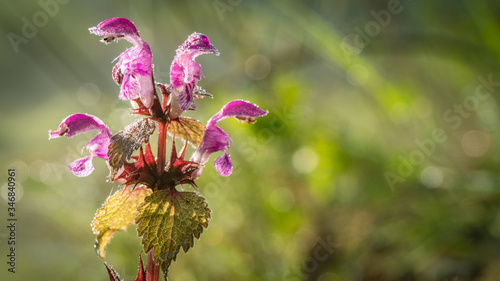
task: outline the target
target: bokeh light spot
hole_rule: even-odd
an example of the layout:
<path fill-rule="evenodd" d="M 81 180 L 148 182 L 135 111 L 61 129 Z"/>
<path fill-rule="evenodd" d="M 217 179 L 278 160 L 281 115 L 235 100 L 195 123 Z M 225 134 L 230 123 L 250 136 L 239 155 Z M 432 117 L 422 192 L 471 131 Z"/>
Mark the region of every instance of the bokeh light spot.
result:
<path fill-rule="evenodd" d="M 24 190 L 22 185 L 21 183 L 16 181 L 14 192 L 15 194 L 15 202 L 19 202 L 22 198 L 24 194 Z M 9 192 L 11 192 L 9 189 L 8 183 L 6 183 L 2 186 L 1 191 L 1 196 L 3 200 L 5 200 L 6 203 L 12 202 L 13 201 L 9 201 Z"/>
<path fill-rule="evenodd" d="M 443 172 L 439 168 L 431 166 L 429 166 L 422 170 L 420 174 L 420 180 L 422 184 L 429 188 L 436 188 L 440 186 L 443 182 Z"/>
<path fill-rule="evenodd" d="M 316 152 L 312 148 L 308 147 L 302 147 L 294 153 L 293 158 L 293 164 L 295 168 L 298 172 L 305 173 L 309 173 L 313 171 L 317 167 L 319 160 L 319 158 Z"/>
<path fill-rule="evenodd" d="M 265 56 L 257 54 L 250 57 L 246 60 L 245 65 L 245 69 L 247 76 L 255 80 L 261 80 L 267 77 L 270 72 L 271 68 L 271 64 L 268 58 Z"/>
<path fill-rule="evenodd" d="M 346 55 L 350 56 L 354 54 L 358 54 L 362 51 L 365 46 L 365 45 L 362 39 L 359 35 L 355 34 L 350 34 L 346 36 L 345 36 L 342 41 L 341 46 L 342 49 Z"/>
<path fill-rule="evenodd" d="M 464 152 L 467 156 L 474 157 L 482 157 L 487 153 L 490 148 L 491 144 L 489 136 L 485 132 L 473 130 L 466 133 L 462 138 L 462 148 Z"/>
<path fill-rule="evenodd" d="M 28 178 L 29 174 L 29 168 L 27 164 L 23 161 L 20 160 L 16 160 L 8 164 L 8 169 L 15 169 L 16 173 L 15 178 L 16 178 L 16 182 L 23 182 Z"/>

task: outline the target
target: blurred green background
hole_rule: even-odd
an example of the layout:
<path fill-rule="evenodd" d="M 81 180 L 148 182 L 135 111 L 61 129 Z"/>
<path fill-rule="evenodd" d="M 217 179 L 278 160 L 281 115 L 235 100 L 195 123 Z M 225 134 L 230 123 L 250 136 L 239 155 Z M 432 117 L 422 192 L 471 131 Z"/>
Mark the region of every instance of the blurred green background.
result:
<path fill-rule="evenodd" d="M 188 254 L 180 253 L 170 270 L 170 280 L 312 280 L 329 281 L 376 280 L 462 281 L 471 280 L 500 280 L 500 232 L 499 121 L 498 94 L 500 90 L 500 3 L 492 1 L 258 1 L 229 0 L 211 1 L 10 1 L 4 0 L 0 9 L 2 38 L 0 45 L 2 99 L 0 105 L 2 186 L 1 225 L 7 224 L 6 185 L 7 168 L 17 168 L 17 274 L 6 272 L 7 229 L 0 228 L 1 280 L 108 280 L 102 260 L 95 254 L 90 223 L 96 210 L 120 186 L 105 181 L 108 172 L 104 161 L 95 158 L 96 171 L 87 178 L 73 177 L 66 165 L 79 157 L 81 148 L 93 135 L 48 141 L 48 129 L 55 130 L 64 117 L 78 111 L 99 116 L 115 133 L 132 121 L 127 102 L 117 100 L 119 90 L 111 78 L 112 60 L 130 45 L 125 41 L 106 46 L 86 30 L 107 18 L 121 16 L 132 20 L 152 49 L 156 80 L 169 83 L 168 72 L 175 50 L 193 31 L 205 33 L 222 54 L 218 57 L 210 55 L 198 57 L 206 77 L 199 84 L 215 97 L 197 101 L 198 111 L 190 115 L 204 122 L 231 99 L 248 99 L 271 112 L 253 125 L 243 125 L 231 119 L 219 124 L 235 141 L 229 151 L 236 166 L 232 177 L 220 178 L 210 162 L 197 183 L 214 213 L 210 225 Z M 107 249 L 106 262 L 113 266 L 124 280 L 134 280 L 141 247 L 134 226 L 116 236 Z"/>

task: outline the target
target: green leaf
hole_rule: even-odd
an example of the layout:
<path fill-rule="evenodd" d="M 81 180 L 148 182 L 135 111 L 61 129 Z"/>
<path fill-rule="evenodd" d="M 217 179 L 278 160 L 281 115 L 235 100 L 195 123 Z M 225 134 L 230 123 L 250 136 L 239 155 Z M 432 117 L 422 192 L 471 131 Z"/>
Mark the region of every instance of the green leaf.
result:
<path fill-rule="evenodd" d="M 189 142 L 193 147 L 197 148 L 200 144 L 205 129 L 205 125 L 196 120 L 189 118 L 179 117 L 178 119 L 172 120 L 168 127 L 168 133 Z"/>
<path fill-rule="evenodd" d="M 119 190 L 113 195 L 108 197 L 102 207 L 98 209 L 93 220 L 92 225 L 93 233 L 97 234 L 96 241 L 96 251 L 101 258 L 104 258 L 105 252 L 105 248 L 115 233 L 121 230 L 125 230 L 129 225 L 133 223 L 136 215 L 138 206 L 143 203 L 145 198 L 152 193 L 151 189 L 144 187 L 138 187 L 134 189 Z"/>
<path fill-rule="evenodd" d="M 112 136 L 108 150 L 109 165 L 111 166 L 112 170 L 110 178 L 113 178 L 116 172 L 122 167 L 126 160 L 128 160 L 134 151 L 138 149 L 144 143 L 149 141 L 149 137 L 154 131 L 155 127 L 155 123 L 152 119 L 144 118 L 135 121 L 123 130 Z"/>
<path fill-rule="evenodd" d="M 185 253 L 194 245 L 194 237 L 199 238 L 203 230 L 203 227 L 207 228 L 211 216 L 211 212 L 204 197 L 194 192 L 179 192 L 174 189 L 170 190 L 160 190 L 147 197 L 142 205 L 138 209 L 135 221 L 137 225 L 138 235 L 142 237 L 142 243 L 146 254 L 153 248 L 153 254 L 155 258 L 155 262 L 161 265 L 165 276 L 172 261 L 175 261 L 177 255 L 182 247 Z"/>

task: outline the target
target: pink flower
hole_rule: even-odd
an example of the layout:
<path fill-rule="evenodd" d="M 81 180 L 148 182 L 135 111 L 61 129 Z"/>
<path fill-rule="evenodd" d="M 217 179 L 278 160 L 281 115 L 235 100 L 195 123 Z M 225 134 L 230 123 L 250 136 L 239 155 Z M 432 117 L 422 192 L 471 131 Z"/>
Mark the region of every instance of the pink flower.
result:
<path fill-rule="evenodd" d="M 222 151 L 225 153 L 214 160 L 214 164 L 215 168 L 221 176 L 229 176 L 232 172 L 232 163 L 229 155 L 227 151 L 232 141 L 228 134 L 215 124 L 228 117 L 235 117 L 241 120 L 246 120 L 249 124 L 256 121 L 252 118 L 265 116 L 268 112 L 261 109 L 257 106 L 247 101 L 241 100 L 236 100 L 230 102 L 223 107 L 219 112 L 209 119 L 200 145 L 193 155 L 190 161 L 192 161 L 203 165 L 208 161 L 211 154 L 215 152 Z M 201 175 L 203 168 L 201 167 L 192 173 L 192 177 L 197 178 Z"/>
<path fill-rule="evenodd" d="M 90 32 L 99 36 L 104 36 L 102 41 L 106 43 L 123 38 L 133 44 L 134 46 L 126 50 L 120 54 L 118 62 L 114 67 L 112 72 L 115 82 L 121 86 L 119 95 L 119 99 L 126 100 L 133 100 L 139 97 L 142 103 L 148 108 L 152 107 L 154 100 L 154 84 L 152 80 L 152 54 L 149 45 L 140 37 L 136 28 L 132 22 L 125 18 L 111 18 L 100 23 L 95 27 L 89 28 Z"/>
<path fill-rule="evenodd" d="M 65 136 L 69 138 L 79 134 L 94 130 L 98 130 L 98 134 L 87 143 L 82 149 L 87 148 L 91 155 L 78 159 L 68 166 L 75 176 L 83 177 L 88 176 L 94 169 L 92 162 L 93 157 L 99 157 L 107 161 L 109 160 L 107 154 L 110 141 L 112 136 L 107 126 L 98 118 L 94 116 L 85 114 L 78 113 L 66 117 L 61 123 L 56 131 L 49 131 L 49 139 L 57 138 L 61 136 Z"/>
<path fill-rule="evenodd" d="M 210 53 L 217 55 L 219 55 L 218 50 L 213 46 L 205 35 L 200 33 L 192 33 L 183 44 L 179 46 L 176 52 L 176 55 L 172 63 L 170 71 L 170 83 L 173 93 L 171 104 L 170 118 L 174 119 L 181 115 L 182 112 L 190 108 L 195 109 L 193 101 L 193 91 L 203 74 L 201 67 L 195 60 L 197 56 Z"/>

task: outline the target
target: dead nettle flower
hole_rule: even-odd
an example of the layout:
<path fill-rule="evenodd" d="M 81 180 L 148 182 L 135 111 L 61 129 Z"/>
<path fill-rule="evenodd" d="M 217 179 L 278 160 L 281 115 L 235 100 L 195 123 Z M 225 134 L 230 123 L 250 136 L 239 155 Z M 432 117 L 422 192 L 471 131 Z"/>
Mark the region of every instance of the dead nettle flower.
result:
<path fill-rule="evenodd" d="M 132 22 L 125 18 L 111 18 L 100 23 L 95 27 L 89 28 L 90 32 L 99 36 L 104 36 L 102 40 L 105 43 L 122 38 L 133 44 L 134 46 L 126 50 L 115 59 L 119 59 L 112 72 L 114 81 L 121 86 L 119 95 L 119 99 L 126 100 L 133 100 L 139 97 L 146 108 L 151 108 L 154 101 L 154 84 L 152 80 L 152 54 L 149 45 L 140 37 L 136 28 Z"/>
<path fill-rule="evenodd" d="M 78 159 L 70 164 L 69 167 L 73 174 L 79 177 L 84 177 L 89 175 L 94 169 L 92 162 L 93 157 L 99 157 L 107 161 L 108 161 L 108 148 L 112 136 L 107 126 L 98 118 L 94 116 L 85 114 L 78 113 L 66 117 L 61 123 L 56 131 L 49 131 L 49 139 L 57 138 L 61 136 L 65 136 L 69 138 L 79 134 L 94 130 L 98 130 L 98 134 L 87 143 L 82 149 L 87 148 L 91 155 Z"/>
<path fill-rule="evenodd" d="M 219 112 L 209 119 L 200 145 L 193 155 L 191 161 L 204 165 L 208 161 L 211 154 L 220 151 L 224 151 L 223 155 L 219 156 L 214 162 L 214 166 L 215 168 L 221 176 L 229 176 L 232 172 L 232 163 L 229 155 L 227 151 L 232 141 L 226 132 L 216 125 L 220 121 L 229 117 L 234 117 L 249 123 L 255 122 L 254 118 L 258 117 L 265 116 L 268 112 L 261 109 L 257 106 L 247 101 L 241 100 L 235 100 L 226 104 Z M 201 174 L 203 170 L 201 165 L 192 175 L 193 178 L 198 178 Z"/>
<path fill-rule="evenodd" d="M 201 174 L 212 153 L 223 152 L 213 163 L 220 176 L 230 176 L 233 168 L 228 149 L 232 142 L 228 134 L 216 124 L 223 119 L 233 117 L 246 123 L 254 123 L 256 117 L 265 116 L 268 112 L 247 101 L 235 100 L 228 103 L 204 125 L 195 119 L 180 116 L 185 110 L 195 110 L 194 98 L 209 95 L 197 85 L 203 74 L 201 67 L 195 60 L 198 55 L 210 53 L 220 55 L 206 36 L 200 33 L 194 33 L 178 48 L 170 70 L 170 85 L 155 82 L 152 73 L 152 56 L 149 45 L 142 40 L 134 24 L 126 18 L 111 18 L 89 29 L 91 33 L 102 36 L 105 43 L 123 38 L 134 45 L 121 53 L 112 71 L 114 80 L 120 87 L 119 99 L 131 101 L 137 115 L 144 115 L 114 135 L 98 117 L 81 113 L 70 115 L 63 120 L 56 131 L 49 131 L 49 139 L 65 136 L 69 138 L 79 134 L 95 130 L 99 132 L 83 147 L 88 149 L 90 155 L 77 160 L 69 165 L 70 170 L 78 177 L 88 176 L 94 169 L 92 159 L 97 156 L 105 160 L 110 171 L 109 180 L 118 182 L 123 185 L 124 189 L 110 196 L 97 212 L 92 224 L 99 256 L 103 258 L 106 245 L 115 233 L 135 223 L 145 252 L 148 256 L 146 272 L 139 273 L 137 280 L 158 280 L 160 266 L 166 281 L 169 267 L 176 258 L 181 248 L 186 252 L 194 245 L 194 238 L 199 238 L 211 219 L 211 210 L 194 182 Z M 158 138 L 156 156 L 150 143 L 150 138 L 156 129 Z M 185 159 L 186 151 L 189 144 L 197 149 L 189 160 Z M 178 154 L 175 144 L 177 138 L 185 141 L 182 151 Z M 197 192 L 178 190 L 178 185 L 191 185 Z M 115 271 L 107 267 L 110 280 L 120 280 Z M 156 95 L 155 84 L 161 91 L 161 95 Z M 169 158 L 167 143 L 172 145 Z"/>
<path fill-rule="evenodd" d="M 170 110 L 169 117 L 174 119 L 180 116 L 185 110 L 192 109 L 196 109 L 193 102 L 193 92 L 198 82 L 203 75 L 201 67 L 195 60 L 197 56 L 210 53 L 214 54 L 218 56 L 219 54 L 218 50 L 212 45 L 207 37 L 203 34 L 194 32 L 196 33 L 191 34 L 183 44 L 179 46 L 176 52 L 176 55 L 171 65 L 170 74 L 170 81 L 173 94 L 171 98 Z"/>

